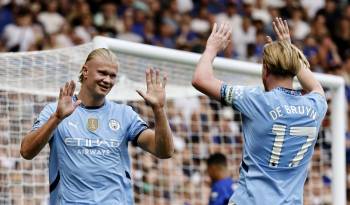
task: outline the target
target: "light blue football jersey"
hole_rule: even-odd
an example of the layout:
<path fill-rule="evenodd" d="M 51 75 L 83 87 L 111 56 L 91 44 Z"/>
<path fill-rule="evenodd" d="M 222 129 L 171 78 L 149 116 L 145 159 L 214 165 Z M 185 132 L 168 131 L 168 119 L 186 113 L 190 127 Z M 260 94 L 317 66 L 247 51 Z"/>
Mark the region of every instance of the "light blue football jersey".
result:
<path fill-rule="evenodd" d="M 134 112 L 130 106 L 119 104 L 106 100 L 103 106 L 99 107 L 89 107 L 80 106 L 69 116 L 62 121 L 54 131 L 52 136 L 49 141 L 50 150 L 49 163 L 50 205 L 86 205 L 90 204 L 99 205 L 126 205 L 133 204 L 133 199 L 132 186 L 130 174 L 130 161 L 128 153 L 128 141 L 136 143 L 138 137 L 141 132 L 148 128 L 147 124 Z M 33 130 L 42 126 L 56 110 L 57 103 L 47 104 L 42 111 L 33 126 Z M 74 102 L 77 97 L 73 97 Z"/>
<path fill-rule="evenodd" d="M 278 87 L 268 92 L 259 87 L 230 86 L 224 83 L 221 88 L 221 97 L 224 102 L 231 105 L 235 109 L 241 112 L 242 120 L 244 143 L 242 165 L 241 164 L 239 184 L 230 201 L 238 205 L 298 205 L 303 204 L 303 195 L 304 185 L 307 175 L 308 165 L 311 159 L 321 123 L 327 110 L 327 103 L 325 97 L 315 92 L 303 95 L 298 91 Z"/>

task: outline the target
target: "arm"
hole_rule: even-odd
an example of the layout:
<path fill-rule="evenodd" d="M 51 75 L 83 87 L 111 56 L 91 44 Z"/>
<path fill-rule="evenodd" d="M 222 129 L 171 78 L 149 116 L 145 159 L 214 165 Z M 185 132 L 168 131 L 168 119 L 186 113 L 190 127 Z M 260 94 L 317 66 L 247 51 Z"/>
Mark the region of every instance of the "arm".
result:
<path fill-rule="evenodd" d="M 28 159 L 32 159 L 42 150 L 49 140 L 53 132 L 59 124 L 63 119 L 71 114 L 80 103 L 79 100 L 73 104 L 71 98 L 74 92 L 75 86 L 74 82 L 66 83 L 66 85 L 62 88 L 60 88 L 60 92 L 59 97 L 57 108 L 55 112 L 48 120 L 43 126 L 38 129 L 27 134 L 23 139 L 21 143 L 21 147 L 20 152 L 23 158 Z"/>
<path fill-rule="evenodd" d="M 316 79 L 310 69 L 309 69 L 304 66 L 299 70 L 299 71 L 297 74 L 297 78 L 300 83 L 302 87 L 307 93 L 312 92 L 316 92 L 322 95 L 322 96 L 326 96 L 325 95 L 324 91 L 321 85 Z"/>
<path fill-rule="evenodd" d="M 43 126 L 36 130 L 31 132 L 24 136 L 23 141 L 22 139 L 20 153 L 22 157 L 28 160 L 32 159 L 42 150 L 49 140 L 54 130 L 58 125 L 60 121 L 54 113 L 49 119 Z"/>
<path fill-rule="evenodd" d="M 299 50 L 296 46 L 292 45 L 292 48 L 297 50 L 299 53 L 300 59 L 300 63 L 301 67 L 296 76 L 302 87 L 306 92 L 316 92 L 324 96 L 324 91 L 320 83 L 318 82 L 309 68 L 309 64 L 303 53 Z M 273 28 L 277 36 L 278 41 L 279 40 L 286 40 L 290 42 L 291 42 L 290 37 L 287 21 L 283 22 L 281 18 L 276 18 L 273 22 Z M 270 37 L 267 37 L 267 41 L 270 43 L 272 41 Z"/>
<path fill-rule="evenodd" d="M 205 94 L 215 99 L 220 101 L 220 90 L 222 82 L 214 76 L 212 63 L 218 52 L 226 47 L 230 42 L 231 32 L 231 28 L 226 24 L 222 24 L 217 30 L 217 26 L 218 25 L 214 24 L 212 32 L 208 39 L 207 44 L 205 50 L 200 59 L 196 67 L 192 80 L 192 84 L 196 89 Z"/>
<path fill-rule="evenodd" d="M 147 69 L 146 72 L 147 92 L 146 94 L 138 90 L 137 91 L 152 108 L 155 118 L 155 130 L 148 129 L 142 132 L 139 137 L 137 142 L 140 147 L 145 150 L 151 153 L 157 157 L 163 159 L 171 157 L 174 151 L 174 147 L 173 142 L 172 135 L 168 120 L 165 111 L 164 107 L 165 103 L 165 87 L 167 78 L 164 75 L 163 82 L 160 81 L 159 72 L 157 69 L 156 74 L 156 78 L 154 82 L 153 75 L 153 69 Z"/>

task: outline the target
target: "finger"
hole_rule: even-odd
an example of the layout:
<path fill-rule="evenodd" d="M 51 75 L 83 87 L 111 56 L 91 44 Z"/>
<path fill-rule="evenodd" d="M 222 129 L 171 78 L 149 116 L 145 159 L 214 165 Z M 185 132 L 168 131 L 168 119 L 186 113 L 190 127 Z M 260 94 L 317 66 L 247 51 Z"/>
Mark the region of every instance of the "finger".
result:
<path fill-rule="evenodd" d="M 278 18 L 278 25 L 280 29 L 280 30 L 284 35 L 286 32 L 286 31 L 284 27 L 284 24 L 282 18 Z"/>
<path fill-rule="evenodd" d="M 163 76 L 163 80 L 162 84 L 163 88 L 165 88 L 167 83 L 167 77 L 168 79 L 166 72 Z"/>
<path fill-rule="evenodd" d="M 154 79 L 153 75 L 154 71 L 152 67 L 150 69 L 150 81 L 152 86 L 154 83 Z"/>
<path fill-rule="evenodd" d="M 149 89 L 151 85 L 151 81 L 150 70 L 148 67 L 146 70 L 146 81 L 147 91 Z"/>
<path fill-rule="evenodd" d="M 159 69 L 156 69 L 156 85 L 159 85 L 160 83 L 160 73 Z"/>
<path fill-rule="evenodd" d="M 72 89 L 74 85 L 72 79 L 69 83 L 67 93 L 67 95 L 72 96 Z"/>
<path fill-rule="evenodd" d="M 289 35 L 289 29 L 287 20 L 284 20 L 284 26 L 286 30 L 286 31 Z"/>
<path fill-rule="evenodd" d="M 212 31 L 211 35 L 212 34 L 214 34 L 216 32 L 217 28 L 217 23 L 214 23 Z"/>
<path fill-rule="evenodd" d="M 279 29 L 278 29 L 275 21 L 273 21 L 273 29 L 276 34 L 279 40 L 281 37 L 281 33 L 280 35 Z"/>
<path fill-rule="evenodd" d="M 268 43 L 272 43 L 273 42 L 271 37 L 270 36 L 266 36 L 266 42 Z"/>
<path fill-rule="evenodd" d="M 227 24 L 227 27 L 225 35 L 226 38 L 230 36 L 232 32 L 232 28 L 230 24 Z"/>
<path fill-rule="evenodd" d="M 77 100 L 73 105 L 73 106 L 75 110 L 77 106 L 78 107 L 82 102 L 81 100 Z"/>
<path fill-rule="evenodd" d="M 232 28 L 229 26 L 228 30 L 224 37 L 225 37 L 226 40 L 230 40 L 230 39 L 232 35 Z"/>
<path fill-rule="evenodd" d="M 221 34 L 225 35 L 227 31 L 227 26 L 228 26 L 226 22 L 224 23 L 223 24 L 222 33 Z"/>
<path fill-rule="evenodd" d="M 63 96 L 67 96 L 68 94 L 68 90 L 69 84 L 67 81 L 63 89 Z"/>
<path fill-rule="evenodd" d="M 224 24 L 220 24 L 219 28 L 217 32 L 219 34 L 221 34 L 223 30 Z"/>
<path fill-rule="evenodd" d="M 231 41 L 232 40 L 228 39 L 227 40 L 224 45 L 223 47 L 225 52 L 227 50 L 225 49 L 229 49 L 228 45 L 230 45 Z"/>
<path fill-rule="evenodd" d="M 75 82 L 74 82 L 72 79 L 71 84 L 70 96 L 73 96 L 74 94 L 74 93 L 76 86 Z"/>
<path fill-rule="evenodd" d="M 228 25 L 227 25 L 226 21 L 224 24 L 223 22 L 221 34 L 224 35 L 226 34 Z"/>
<path fill-rule="evenodd" d="M 62 97 L 63 93 L 63 89 L 64 88 L 60 87 L 59 98 L 60 100 Z"/>
<path fill-rule="evenodd" d="M 281 28 L 280 21 L 279 17 L 276 17 L 276 19 L 275 23 L 276 27 L 280 34 L 282 34 L 282 29 Z"/>

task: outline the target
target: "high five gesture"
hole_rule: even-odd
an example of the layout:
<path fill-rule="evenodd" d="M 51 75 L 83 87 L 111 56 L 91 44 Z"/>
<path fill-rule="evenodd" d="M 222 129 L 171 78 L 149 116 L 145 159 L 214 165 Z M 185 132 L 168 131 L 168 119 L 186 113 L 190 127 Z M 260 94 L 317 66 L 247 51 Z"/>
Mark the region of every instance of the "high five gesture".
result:
<path fill-rule="evenodd" d="M 77 100 L 76 102 L 72 102 L 72 97 L 74 93 L 75 88 L 75 84 L 74 81 L 70 80 L 72 81 L 66 83 L 65 86 L 60 88 L 59 98 L 58 101 L 57 108 L 55 114 L 57 118 L 61 120 L 70 115 L 76 108 L 78 106 L 81 104 L 81 100 Z"/>
<path fill-rule="evenodd" d="M 212 63 L 214 59 L 219 51 L 225 49 L 230 42 L 231 44 L 231 37 L 232 29 L 228 23 L 222 24 L 218 26 L 215 22 L 212 31 L 207 41 L 206 48 L 196 67 L 196 69 L 192 79 L 192 85 L 197 89 L 203 93 L 215 99 L 220 100 L 220 89 L 222 82 L 214 76 Z"/>
<path fill-rule="evenodd" d="M 150 68 L 146 70 L 146 79 L 147 89 L 146 93 L 142 92 L 143 91 L 137 90 L 137 91 L 142 98 L 153 108 L 163 108 L 165 103 L 166 94 L 165 93 L 165 88 L 167 80 L 167 76 L 165 74 L 162 78 L 162 81 L 160 78 L 160 71 L 157 69 L 155 72 L 155 78 L 154 75 L 154 69 Z"/>

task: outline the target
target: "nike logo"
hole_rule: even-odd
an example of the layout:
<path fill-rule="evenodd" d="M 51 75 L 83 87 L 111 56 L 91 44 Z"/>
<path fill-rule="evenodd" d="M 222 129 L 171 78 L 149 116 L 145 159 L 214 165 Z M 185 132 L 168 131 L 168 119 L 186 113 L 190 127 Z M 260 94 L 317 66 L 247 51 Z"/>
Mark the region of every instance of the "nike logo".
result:
<path fill-rule="evenodd" d="M 69 120 L 68 125 L 72 126 L 76 128 L 78 128 L 76 124 L 70 121 Z"/>

